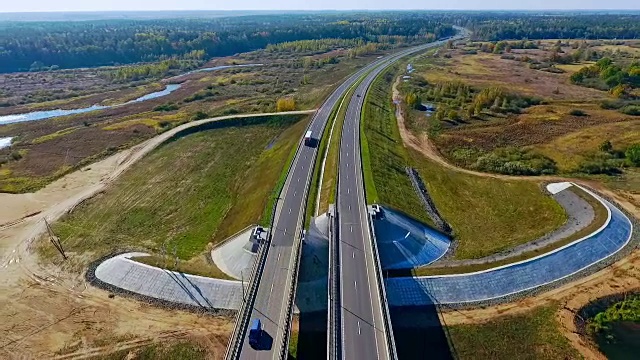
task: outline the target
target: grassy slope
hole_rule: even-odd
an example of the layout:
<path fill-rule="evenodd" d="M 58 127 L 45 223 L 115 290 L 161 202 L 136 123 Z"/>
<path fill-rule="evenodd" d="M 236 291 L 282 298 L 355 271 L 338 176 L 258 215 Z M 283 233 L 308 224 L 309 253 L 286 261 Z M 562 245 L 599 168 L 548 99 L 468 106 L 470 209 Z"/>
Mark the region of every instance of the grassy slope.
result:
<path fill-rule="evenodd" d="M 570 189 L 580 196 L 592 206 L 595 212 L 595 218 L 593 222 L 581 230 L 561 240 L 549 245 L 536 250 L 526 252 L 518 256 L 512 257 L 499 261 L 481 264 L 442 268 L 434 267 L 428 267 L 416 268 L 413 273 L 417 276 L 452 274 L 465 273 L 486 270 L 495 267 L 526 260 L 547 253 L 570 243 L 592 233 L 602 226 L 607 219 L 608 214 L 606 208 L 598 201 L 582 190 L 574 187 Z"/>
<path fill-rule="evenodd" d="M 562 225 L 566 220 L 566 215 L 560 205 L 542 193 L 536 184 L 522 181 L 505 181 L 472 176 L 446 169 L 425 159 L 422 155 L 408 151 L 402 144 L 391 102 L 391 77 L 380 76 L 375 82 L 366 98 L 363 126 L 364 131 L 362 152 L 368 203 L 379 202 L 389 205 L 426 222 L 430 222 L 403 168 L 409 164 L 417 167 L 443 217 L 452 225 L 459 244 L 455 258 L 476 258 L 492 254 L 532 240 Z"/>
<path fill-rule="evenodd" d="M 110 354 L 94 356 L 90 358 L 93 360 L 202 360 L 209 359 L 212 354 L 207 354 L 207 352 L 202 346 L 184 341 L 171 344 L 156 344 L 144 346 L 140 348 L 132 350 L 129 349 L 117 351 Z"/>
<path fill-rule="evenodd" d="M 556 306 L 549 306 L 540 308 L 522 315 L 496 318 L 484 324 L 462 325 L 455 325 L 448 328 L 450 340 L 460 360 L 471 359 L 515 360 L 526 359 L 547 359 L 551 360 L 560 359 L 577 359 L 581 358 L 578 352 L 570 346 L 569 342 L 558 330 L 559 325 L 555 317 Z"/>
<path fill-rule="evenodd" d="M 290 127 L 299 117 L 283 117 L 266 124 L 208 130 L 189 135 L 160 147 L 135 165 L 102 194 L 80 206 L 71 214 L 56 224 L 54 228 L 68 252 L 88 253 L 95 257 L 119 248 L 136 247 L 158 252 L 165 241 L 169 244 L 167 250 L 172 251 L 176 245 L 178 257 L 188 259 L 202 252 L 210 241 L 216 242 L 250 224 L 260 221 L 269 197 L 283 169 L 287 157 L 298 140 L 307 121 L 298 121 Z M 269 150 L 264 150 L 274 139 L 278 139 Z"/>
<path fill-rule="evenodd" d="M 431 196 L 443 217 L 449 222 L 454 230 L 458 246 L 455 257 L 459 259 L 478 258 L 493 254 L 533 240 L 561 226 L 567 218 L 563 208 L 552 198 L 543 194 L 538 184 L 526 181 L 507 181 L 470 175 L 448 169 L 426 159 L 416 152 L 411 153 Z"/>
<path fill-rule="evenodd" d="M 401 140 L 391 99 L 391 84 L 398 67 L 392 67 L 376 79 L 366 96 L 361 127 L 362 157 L 367 203 L 381 203 L 400 210 L 427 223 L 432 223 L 423 208 L 421 201 L 413 188 L 410 180 L 405 171 L 405 167 L 411 165 L 411 160 Z"/>

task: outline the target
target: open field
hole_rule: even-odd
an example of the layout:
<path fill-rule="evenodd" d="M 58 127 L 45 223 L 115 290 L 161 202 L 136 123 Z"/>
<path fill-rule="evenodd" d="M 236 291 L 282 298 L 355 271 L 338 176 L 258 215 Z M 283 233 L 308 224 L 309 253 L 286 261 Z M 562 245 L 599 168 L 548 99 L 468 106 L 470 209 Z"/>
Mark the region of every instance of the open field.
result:
<path fill-rule="evenodd" d="M 554 160 L 558 166 L 559 170 L 567 172 L 575 171 L 579 165 L 587 156 L 596 152 L 601 144 L 605 140 L 610 140 L 615 150 L 620 150 L 625 149 L 632 144 L 640 142 L 640 119 L 634 120 L 597 125 L 572 132 L 565 135 L 556 137 L 548 141 L 538 145 L 534 145 L 533 149 Z"/>
<path fill-rule="evenodd" d="M 486 322 L 477 324 L 464 324 L 448 326 L 448 335 L 453 351 L 459 359 L 519 359 L 581 359 L 580 355 L 571 345 L 559 329 L 559 322 L 554 317 L 559 305 L 541 307 L 521 315 L 497 317 Z"/>
<path fill-rule="evenodd" d="M 134 248 L 160 253 L 164 243 L 168 255 L 175 251 L 181 259 L 202 262 L 198 255 L 204 251 L 209 243 L 216 243 L 251 223 L 260 222 L 269 197 L 282 171 L 286 158 L 299 139 L 306 122 L 296 116 L 252 119 L 244 126 L 230 122 L 228 126 L 187 135 L 160 147 L 136 164 L 104 192 L 79 206 L 69 215 L 54 225 L 54 229 L 61 240 L 66 251 L 74 255 L 75 262 L 85 263 L 117 249 Z M 41 249 L 46 259 L 55 256 L 53 247 L 43 244 Z"/>
<path fill-rule="evenodd" d="M 388 72 L 376 80 L 367 97 L 363 125 L 369 153 L 368 157 L 363 145 L 363 159 L 368 203 L 380 202 L 402 211 L 426 222 L 430 222 L 405 172 L 405 166 L 412 166 L 417 168 L 441 214 L 452 226 L 457 244 L 454 257 L 460 259 L 483 257 L 535 239 L 561 226 L 566 220 L 566 215 L 561 207 L 552 198 L 545 195 L 537 184 L 523 181 L 505 181 L 462 174 L 425 159 L 423 155 L 405 148 L 395 116 L 391 99 L 391 83 L 394 79 L 393 72 Z M 367 164 L 370 160 L 372 172 L 367 174 Z M 377 193 L 370 192 L 373 184 Z"/>
<path fill-rule="evenodd" d="M 275 110 L 277 98 L 290 96 L 294 98 L 299 109 L 313 108 L 323 101 L 341 80 L 365 63 L 372 61 L 379 53 L 351 58 L 347 56 L 347 49 L 314 56 L 321 58 L 335 56 L 336 62 L 308 68 L 300 65 L 305 54 L 276 53 L 260 51 L 211 61 L 207 66 L 213 66 L 247 62 L 253 58 L 265 66 L 239 68 L 197 73 L 170 79 L 155 83 L 50 102 L 1 108 L 0 114 L 19 113 L 36 109 L 67 108 L 83 107 L 97 103 L 110 104 L 121 103 L 164 87 L 167 82 L 181 82 L 181 88 L 165 96 L 137 103 L 81 114 L 24 123 L 0 125 L 0 137 L 14 137 L 12 148 L 0 149 L 0 159 L 8 159 L 2 161 L 0 176 L 0 191 L 14 193 L 34 191 L 67 173 L 133 145 L 178 125 L 195 119 L 240 113 L 255 113 Z M 23 76 L 54 76 L 48 72 L 41 75 L 27 74 Z M 98 69 L 82 71 L 104 71 Z"/>
<path fill-rule="evenodd" d="M 439 122 L 436 111 L 430 115 L 403 104 L 407 127 L 419 139 L 427 136 L 434 147 L 433 151 L 455 165 L 475 171 L 514 175 L 533 175 L 556 174 L 600 182 L 635 204 L 640 204 L 640 194 L 637 184 L 637 171 L 625 157 L 625 149 L 640 142 L 640 123 L 637 116 L 628 115 L 604 103 L 617 101 L 609 92 L 575 84 L 570 79 L 571 75 L 586 66 L 593 66 L 598 57 L 610 56 L 617 65 L 627 66 L 635 57 L 626 50 L 637 48 L 637 42 L 628 41 L 621 45 L 598 41 L 581 42 L 562 40 L 560 58 L 570 56 L 581 50 L 595 58 L 590 60 L 556 63 L 552 60 L 558 40 L 541 41 L 536 49 L 513 49 L 509 52 L 495 53 L 481 51 L 472 43 L 458 45 L 451 49 L 442 49 L 437 56 L 419 58 L 413 65 L 416 70 L 409 80 L 399 86 L 403 99 L 409 92 L 416 92 L 446 112 Z M 514 109 L 496 103 L 472 114 L 465 113 L 468 99 L 487 89 L 502 89 L 513 97 L 538 97 L 536 103 Z M 443 85 L 460 87 L 458 93 L 443 93 L 440 100 L 432 100 L 435 89 Z M 611 141 L 612 150 L 602 152 L 601 144 Z M 471 89 L 472 95 L 465 99 L 465 89 Z"/>

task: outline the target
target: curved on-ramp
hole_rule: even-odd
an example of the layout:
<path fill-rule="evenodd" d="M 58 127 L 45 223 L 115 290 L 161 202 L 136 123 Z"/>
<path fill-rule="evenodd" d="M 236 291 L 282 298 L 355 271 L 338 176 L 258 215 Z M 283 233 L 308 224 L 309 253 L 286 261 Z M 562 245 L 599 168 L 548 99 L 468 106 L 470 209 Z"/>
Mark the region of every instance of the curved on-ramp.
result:
<path fill-rule="evenodd" d="M 482 271 L 464 274 L 417 277 L 388 278 L 386 283 L 390 306 L 410 306 L 436 304 L 472 304 L 506 297 L 538 288 L 564 279 L 603 261 L 619 252 L 630 242 L 633 231 L 633 225 L 628 217 L 620 210 L 608 201 L 587 189 L 581 187 L 604 205 L 608 212 L 608 218 L 604 225 L 594 233 L 548 253 L 520 262 Z"/>

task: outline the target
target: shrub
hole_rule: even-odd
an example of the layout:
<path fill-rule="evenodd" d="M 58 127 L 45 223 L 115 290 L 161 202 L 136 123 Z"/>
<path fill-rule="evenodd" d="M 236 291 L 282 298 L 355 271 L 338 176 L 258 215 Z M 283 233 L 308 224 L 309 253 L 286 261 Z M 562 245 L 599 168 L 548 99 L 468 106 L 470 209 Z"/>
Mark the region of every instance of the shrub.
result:
<path fill-rule="evenodd" d="M 627 160 L 632 166 L 636 166 L 636 167 L 640 166 L 640 143 L 638 143 L 633 145 L 626 149 L 625 156 Z"/>
<path fill-rule="evenodd" d="M 542 155 L 528 151 L 516 148 L 503 148 L 497 149 L 490 153 L 480 156 L 472 167 L 482 171 L 492 172 L 510 175 L 533 175 L 552 174 L 557 171 L 557 166 L 553 160 Z"/>
<path fill-rule="evenodd" d="M 629 105 L 624 107 L 619 111 L 627 115 L 638 116 L 640 116 L 640 106 L 638 105 Z"/>
<path fill-rule="evenodd" d="M 192 117 L 192 120 L 199 120 L 206 119 L 210 116 L 205 112 L 201 111 L 197 111 Z"/>
<path fill-rule="evenodd" d="M 18 151 L 13 151 L 12 153 L 11 151 L 10 157 L 13 161 L 17 161 L 21 159 L 22 158 L 22 154 Z"/>
<path fill-rule="evenodd" d="M 179 106 L 175 104 L 171 103 L 166 103 L 168 104 L 163 104 L 155 107 L 154 110 L 155 111 L 161 111 L 165 112 L 177 110 L 179 109 Z"/>
<path fill-rule="evenodd" d="M 580 116 L 580 117 L 584 116 L 588 116 L 588 114 L 587 113 L 580 109 L 572 109 L 569 113 L 570 115 L 575 116 Z"/>

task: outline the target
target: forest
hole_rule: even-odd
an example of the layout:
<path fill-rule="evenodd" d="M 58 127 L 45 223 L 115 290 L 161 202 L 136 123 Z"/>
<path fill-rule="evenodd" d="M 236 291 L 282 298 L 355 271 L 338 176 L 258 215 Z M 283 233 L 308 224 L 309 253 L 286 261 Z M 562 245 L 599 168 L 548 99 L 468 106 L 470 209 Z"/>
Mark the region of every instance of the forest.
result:
<path fill-rule="evenodd" d="M 362 42 L 395 41 L 401 40 L 410 43 L 422 40 L 450 36 L 456 32 L 450 25 L 443 25 L 443 15 L 426 16 L 407 12 L 364 13 L 348 13 L 263 15 L 203 19 L 110 20 L 71 22 L 0 22 L 0 72 L 35 71 L 51 69 L 87 67 L 136 63 L 187 57 L 193 57 L 194 51 L 201 51 L 204 59 L 229 55 L 264 48 L 269 45 L 292 41 L 334 38 L 347 39 L 356 39 Z"/>
<path fill-rule="evenodd" d="M 470 13 L 453 16 L 452 21 L 461 26 L 469 28 L 473 33 L 472 37 L 476 40 L 496 41 L 502 40 L 543 39 L 627 39 L 640 38 L 640 15 L 636 13 L 622 15 L 618 14 L 614 15 L 596 13 L 582 14 L 557 13 L 541 14 L 529 12 L 521 13 Z"/>

